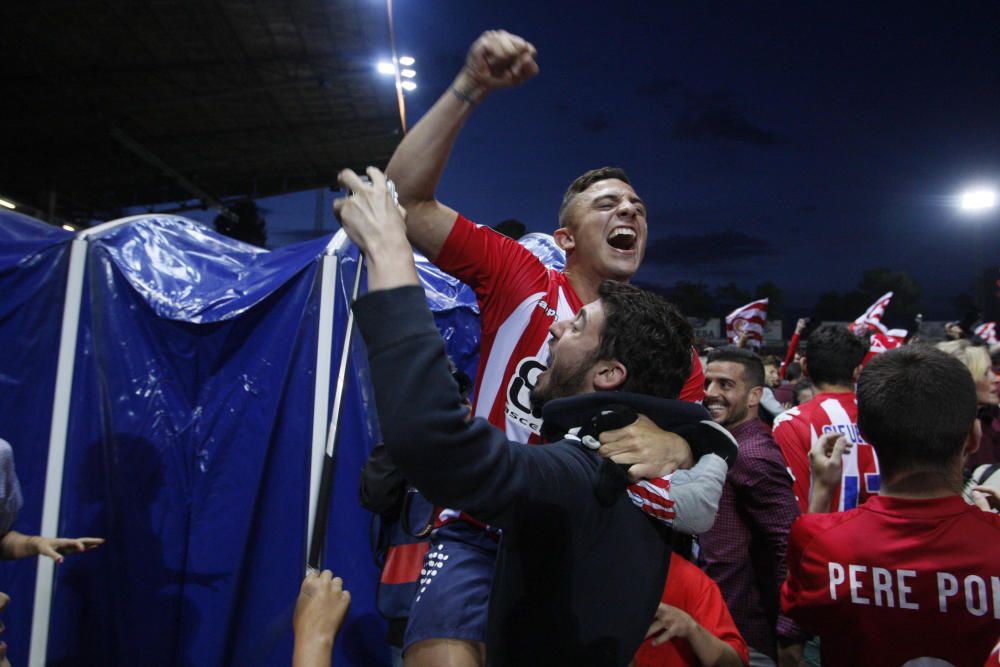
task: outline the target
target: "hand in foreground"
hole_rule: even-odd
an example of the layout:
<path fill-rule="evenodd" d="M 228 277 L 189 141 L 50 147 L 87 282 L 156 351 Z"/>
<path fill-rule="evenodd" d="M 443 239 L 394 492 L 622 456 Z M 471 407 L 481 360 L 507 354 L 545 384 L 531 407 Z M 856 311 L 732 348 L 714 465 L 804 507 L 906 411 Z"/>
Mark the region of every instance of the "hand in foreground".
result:
<path fill-rule="evenodd" d="M 796 333 L 801 335 L 807 326 L 809 321 L 807 318 L 799 318 L 796 324 L 795 333 Z"/>
<path fill-rule="evenodd" d="M 334 201 L 334 211 L 348 235 L 366 256 L 368 263 L 368 292 L 410 285 L 419 285 L 411 248 L 406 236 L 405 219 L 405 210 L 394 201 L 383 173 L 374 167 L 369 167 L 366 172 L 371 180 L 370 184 L 363 182 L 357 174 L 347 168 L 337 176 L 341 185 L 351 190 L 352 195 Z"/>
<path fill-rule="evenodd" d="M 974 486 L 971 490 L 971 496 L 975 505 L 984 511 L 991 512 L 996 512 L 1000 511 L 1000 490 L 989 486 Z"/>
<path fill-rule="evenodd" d="M 330 654 L 334 640 L 343 622 L 351 602 L 350 592 L 343 590 L 343 580 L 333 576 L 331 571 L 325 569 L 321 574 L 310 570 L 303 581 L 293 615 L 293 627 L 295 638 L 295 645 L 293 663 L 299 665 L 329 664 Z"/>
<path fill-rule="evenodd" d="M 63 562 L 65 555 L 84 552 L 95 549 L 106 541 L 102 538 L 87 537 L 73 538 L 51 538 L 39 536 L 31 536 L 29 540 L 29 546 L 36 550 L 36 554 L 52 558 L 58 564 Z"/>
<path fill-rule="evenodd" d="M 695 622 L 690 615 L 678 608 L 660 602 L 652 624 L 646 634 L 646 638 L 656 635 L 652 642 L 655 647 L 676 637 L 688 638 L 697 626 Z"/>
<path fill-rule="evenodd" d="M 534 46 L 522 38 L 502 30 L 485 31 L 469 49 L 465 65 L 459 76 L 459 80 L 466 79 L 460 87 L 462 93 L 471 97 L 484 95 L 495 90 L 518 85 L 538 74 L 539 68 L 535 60 L 537 52 Z"/>
<path fill-rule="evenodd" d="M 852 445 L 842 434 L 834 432 L 824 434 L 818 439 L 809 452 L 810 467 L 814 485 L 818 483 L 827 487 L 835 487 L 839 485 L 841 479 L 843 467 L 843 456 L 851 451 Z"/>
<path fill-rule="evenodd" d="M 823 434 L 814 444 L 809 453 L 810 471 L 812 478 L 812 482 L 808 508 L 808 512 L 830 512 L 834 491 L 839 487 L 843 470 L 843 456 L 851 451 L 852 445 L 842 434 L 835 432 Z"/>
<path fill-rule="evenodd" d="M 795 643 L 783 645 L 779 643 L 778 650 L 778 667 L 799 667 L 805 665 L 804 656 L 804 643 Z"/>
<path fill-rule="evenodd" d="M 352 192 L 349 196 L 335 200 L 333 204 L 334 212 L 350 238 L 367 255 L 376 255 L 380 249 L 390 245 L 406 244 L 405 210 L 395 203 L 390 193 L 385 175 L 375 167 L 369 167 L 365 170 L 372 183 L 365 183 L 356 173 L 349 169 L 345 169 L 338 174 L 338 183 Z"/>
<path fill-rule="evenodd" d="M 692 450 L 686 440 L 676 434 L 661 430 L 654 422 L 644 415 L 639 415 L 637 420 L 624 428 L 603 432 L 600 436 L 601 447 L 597 451 L 602 457 L 609 458 L 616 463 L 630 465 L 628 472 L 629 479 L 634 482 L 640 479 L 649 479 L 669 475 L 679 468 L 690 468 L 693 464 Z"/>

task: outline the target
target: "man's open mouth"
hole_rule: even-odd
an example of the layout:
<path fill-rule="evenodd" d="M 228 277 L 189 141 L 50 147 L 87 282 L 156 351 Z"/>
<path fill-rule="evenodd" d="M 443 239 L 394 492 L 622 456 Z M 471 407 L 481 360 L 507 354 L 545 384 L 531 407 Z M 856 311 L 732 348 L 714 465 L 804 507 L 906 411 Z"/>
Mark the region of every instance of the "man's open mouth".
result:
<path fill-rule="evenodd" d="M 618 227 L 612 231 L 607 240 L 608 244 L 617 249 L 626 251 L 634 249 L 637 241 L 637 234 L 635 230 L 627 227 Z"/>

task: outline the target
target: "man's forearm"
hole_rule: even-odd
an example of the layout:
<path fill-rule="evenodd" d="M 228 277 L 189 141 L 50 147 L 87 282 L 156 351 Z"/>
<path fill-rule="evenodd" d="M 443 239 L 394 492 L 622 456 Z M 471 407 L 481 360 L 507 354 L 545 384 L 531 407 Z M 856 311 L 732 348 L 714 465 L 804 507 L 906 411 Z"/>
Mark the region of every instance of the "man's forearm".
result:
<path fill-rule="evenodd" d="M 814 486 L 811 492 L 809 502 L 808 509 L 809 513 L 826 513 L 830 512 L 832 507 L 833 491 L 821 486 Z"/>
<path fill-rule="evenodd" d="M 728 468 L 724 460 L 715 454 L 710 454 L 702 457 L 691 470 L 679 470 L 671 475 L 670 493 L 674 503 L 675 518 L 673 524 L 674 529 L 687 534 L 698 534 L 711 528 L 714 523 Z"/>
<path fill-rule="evenodd" d="M 446 241 L 456 218 L 456 212 L 436 200 L 435 191 L 461 128 L 473 109 L 490 91 L 519 84 L 533 76 L 538 71 L 534 47 L 521 38 L 502 31 L 487 31 L 471 46 L 463 67 L 450 87 L 404 138 L 396 150 L 387 168 L 387 174 L 396 184 L 400 202 L 408 210 L 407 233 L 411 243 L 433 261 Z"/>
<path fill-rule="evenodd" d="M 455 211 L 435 199 L 435 192 L 459 132 L 474 105 L 474 101 L 485 95 L 462 71 L 452 85 L 405 137 L 396 150 L 387 168 L 387 174 L 396 184 L 400 202 L 408 211 L 406 227 L 409 241 L 430 260 L 435 261 L 450 233 L 457 216 Z"/>
<path fill-rule="evenodd" d="M 406 135 L 395 151 L 386 169 L 386 174 L 396 184 L 401 204 L 408 208 L 434 200 L 435 191 L 460 130 L 477 102 L 487 93 L 466 74 L 463 68 L 452 84 L 432 107 Z"/>
<path fill-rule="evenodd" d="M 33 544 L 34 537 L 22 534 L 16 531 L 10 530 L 0 538 L 0 559 L 7 560 L 24 558 L 37 555 L 38 551 L 37 545 Z"/>

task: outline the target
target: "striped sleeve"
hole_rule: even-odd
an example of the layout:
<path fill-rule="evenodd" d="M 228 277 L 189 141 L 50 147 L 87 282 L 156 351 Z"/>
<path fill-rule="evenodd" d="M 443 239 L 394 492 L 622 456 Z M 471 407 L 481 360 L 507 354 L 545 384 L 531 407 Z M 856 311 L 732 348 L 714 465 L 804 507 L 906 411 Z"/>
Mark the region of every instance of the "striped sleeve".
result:
<path fill-rule="evenodd" d="M 714 454 L 706 454 L 689 470 L 679 470 L 667 476 L 648 480 L 641 480 L 628 486 L 627 491 L 629 499 L 642 511 L 665 524 L 684 533 L 695 534 L 706 531 L 713 525 L 726 476 L 729 467 L 722 458 Z"/>

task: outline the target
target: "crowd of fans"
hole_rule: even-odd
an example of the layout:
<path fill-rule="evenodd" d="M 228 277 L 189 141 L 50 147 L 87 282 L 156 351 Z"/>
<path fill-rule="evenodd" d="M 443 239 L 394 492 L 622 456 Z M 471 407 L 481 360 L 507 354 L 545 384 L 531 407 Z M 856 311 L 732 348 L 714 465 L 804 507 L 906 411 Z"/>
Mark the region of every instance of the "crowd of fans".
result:
<path fill-rule="evenodd" d="M 344 227 L 369 258 L 369 292 L 355 307 L 369 351 L 385 447 L 362 473 L 364 498 L 393 470 L 391 501 L 375 507 L 384 528 L 386 568 L 379 605 L 394 621 L 395 662 L 408 665 L 553 664 L 858 665 L 987 663 L 1000 631 L 1000 523 L 995 486 L 997 387 L 988 349 L 966 338 L 937 345 L 922 340 L 878 355 L 869 354 L 868 333 L 822 324 L 801 341 L 807 322 L 800 320 L 785 360 L 737 347 L 693 351 L 691 332 L 659 298 L 624 286 L 640 264 L 647 236 L 645 205 L 620 169 L 604 168 L 583 174 L 565 192 L 554 237 L 568 257 L 564 271 L 549 270 L 515 242 L 473 223 L 435 198 L 435 188 L 465 119 L 490 92 L 526 81 L 538 71 L 532 45 L 499 30 L 480 37 L 451 87 L 401 143 L 384 174 L 369 168 L 370 186 L 348 170 L 340 178 L 353 194 L 335 206 Z M 474 385 L 457 392 L 419 297 L 409 244 L 475 289 L 482 315 L 481 365 Z M 413 519 L 412 498 L 423 496 L 431 501 Z"/>
<path fill-rule="evenodd" d="M 915 342 L 870 358 L 867 334 L 822 324 L 800 342 L 807 323 L 800 320 L 784 361 L 740 346 L 696 351 L 691 326 L 672 305 L 627 283 L 640 265 L 647 238 L 645 204 L 620 168 L 593 169 L 575 180 L 563 196 L 555 238 L 567 255 L 564 271 L 551 270 L 516 242 L 470 221 L 435 198 L 435 188 L 464 122 L 489 93 L 530 79 L 538 70 L 533 46 L 512 34 L 494 30 L 476 41 L 453 84 L 399 145 L 385 173 L 369 168 L 367 182 L 347 169 L 339 179 L 353 194 L 336 202 L 335 213 L 368 260 L 368 293 L 354 305 L 367 348 L 383 438 L 361 475 L 361 503 L 376 515 L 383 574 L 377 607 L 390 620 L 387 644 L 397 665 L 1000 665 L 994 645 L 1000 637 L 1000 451 L 997 380 L 989 349 L 957 331 L 947 343 Z M 475 289 L 481 310 L 482 346 L 478 375 L 474 381 L 449 366 L 413 266 L 412 247 Z M 351 601 L 342 581 L 326 570 L 306 575 L 294 613 L 294 665 L 329 665 L 332 646 Z M 0 542 L 0 558 L 83 550 L 99 540 L 45 540 L 8 533 Z"/>

